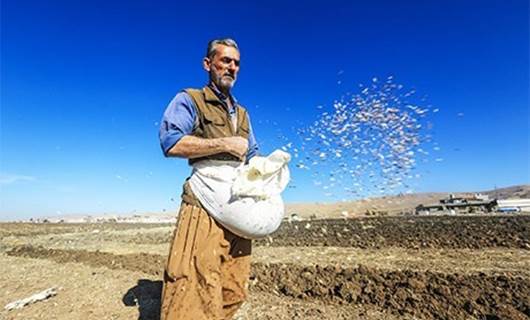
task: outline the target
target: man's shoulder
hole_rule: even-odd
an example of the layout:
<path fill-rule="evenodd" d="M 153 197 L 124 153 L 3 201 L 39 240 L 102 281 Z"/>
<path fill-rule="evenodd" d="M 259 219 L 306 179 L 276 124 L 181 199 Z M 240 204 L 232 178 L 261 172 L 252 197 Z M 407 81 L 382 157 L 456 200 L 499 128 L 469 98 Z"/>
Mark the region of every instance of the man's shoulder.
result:
<path fill-rule="evenodd" d="M 197 104 L 201 104 L 200 102 L 205 100 L 205 97 L 204 88 L 185 88 L 180 92 L 188 96 L 190 100 L 194 101 Z"/>
<path fill-rule="evenodd" d="M 186 94 L 195 93 L 202 93 L 203 89 L 201 88 L 197 88 L 187 87 L 189 88 L 185 88 L 180 91 L 180 93 L 188 93 Z"/>
<path fill-rule="evenodd" d="M 195 108 L 195 104 L 193 99 L 191 95 L 187 92 L 184 90 L 180 90 L 182 91 L 177 92 L 170 104 L 169 107 L 174 108 L 179 108 L 183 107 L 190 110 Z"/>
<path fill-rule="evenodd" d="M 172 101 L 173 100 L 180 100 L 184 99 L 189 96 L 186 92 L 187 91 L 181 90 L 179 91 L 177 91 L 173 97 Z"/>

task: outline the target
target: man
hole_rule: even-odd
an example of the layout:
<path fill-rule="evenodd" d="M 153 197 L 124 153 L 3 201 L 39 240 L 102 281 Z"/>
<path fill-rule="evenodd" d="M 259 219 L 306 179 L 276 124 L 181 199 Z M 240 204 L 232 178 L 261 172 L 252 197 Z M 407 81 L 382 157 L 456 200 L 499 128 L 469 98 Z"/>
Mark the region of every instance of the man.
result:
<path fill-rule="evenodd" d="M 237 236 L 226 229 L 209 216 L 197 199 L 186 181 L 183 188 L 182 201 L 177 223 L 173 236 L 167 263 L 164 274 L 164 283 L 162 295 L 161 320 L 187 319 L 231 319 L 246 297 L 250 267 L 251 241 Z M 231 92 L 239 71 L 240 55 L 236 42 L 231 39 L 210 40 L 202 65 L 209 75 L 209 84 L 201 90 L 187 89 L 177 94 L 166 109 L 160 126 L 160 142 L 165 155 L 169 157 L 180 157 L 189 159 L 190 165 L 205 159 L 247 161 L 257 153 L 257 146 L 246 110 L 237 103 Z"/>

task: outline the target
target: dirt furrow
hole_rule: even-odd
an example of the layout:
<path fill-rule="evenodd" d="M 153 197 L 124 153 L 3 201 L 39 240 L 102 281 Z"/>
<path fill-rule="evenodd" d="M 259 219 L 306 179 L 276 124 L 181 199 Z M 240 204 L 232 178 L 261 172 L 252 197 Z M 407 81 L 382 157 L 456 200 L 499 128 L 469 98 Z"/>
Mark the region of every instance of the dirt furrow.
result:
<path fill-rule="evenodd" d="M 254 263 L 252 267 L 251 290 L 255 291 L 268 292 L 303 300 L 324 302 L 334 304 L 357 304 L 378 306 L 391 311 L 396 314 L 407 314 L 424 319 L 453 319 L 474 317 L 481 319 L 527 319 L 530 315 L 530 279 L 519 275 L 510 274 L 502 275 L 490 275 L 482 273 L 466 274 L 449 274 L 426 271 L 397 270 L 390 271 L 362 266 L 355 267 L 335 266 L 306 266 L 297 264 L 275 263 Z M 21 246 L 8 251 L 7 255 L 52 260 L 59 263 L 76 262 L 95 267 L 132 270 L 154 275 L 160 276 L 165 260 L 165 256 L 142 253 L 138 254 L 118 255 L 101 252 L 74 251 Z"/>
<path fill-rule="evenodd" d="M 320 246 L 370 248 L 398 247 L 411 248 L 449 248 L 456 249 L 460 248 L 479 249 L 491 247 L 507 247 L 530 249 L 530 216 L 434 216 L 392 217 L 303 221 L 290 222 L 284 222 L 278 231 L 268 238 L 256 241 L 255 245 L 281 246 Z"/>
<path fill-rule="evenodd" d="M 479 273 L 468 275 L 412 271 L 383 271 L 363 266 L 355 268 L 347 268 L 327 266 L 304 266 L 288 264 L 253 264 L 253 272 L 255 276 L 253 288 L 265 291 L 274 290 L 284 295 L 306 300 L 315 299 L 332 303 L 347 303 L 375 305 L 399 314 L 409 314 L 422 319 L 468 319 L 472 317 L 480 319 L 528 319 L 530 315 L 530 279 L 517 276 L 491 276 Z"/>

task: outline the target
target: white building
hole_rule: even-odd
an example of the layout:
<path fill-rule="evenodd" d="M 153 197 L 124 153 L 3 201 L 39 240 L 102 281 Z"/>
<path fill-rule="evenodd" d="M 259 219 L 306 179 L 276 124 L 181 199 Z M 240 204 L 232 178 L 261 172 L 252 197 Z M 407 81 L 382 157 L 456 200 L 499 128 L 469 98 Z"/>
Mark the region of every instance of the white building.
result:
<path fill-rule="evenodd" d="M 499 211 L 509 211 L 526 212 L 530 212 L 530 199 L 507 199 L 503 200 L 497 200 L 497 206 Z"/>

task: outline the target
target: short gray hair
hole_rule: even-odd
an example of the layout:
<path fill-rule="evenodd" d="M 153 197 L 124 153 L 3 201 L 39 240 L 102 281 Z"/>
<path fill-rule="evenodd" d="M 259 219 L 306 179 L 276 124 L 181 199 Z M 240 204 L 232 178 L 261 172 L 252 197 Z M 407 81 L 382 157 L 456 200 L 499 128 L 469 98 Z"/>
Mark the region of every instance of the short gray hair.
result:
<path fill-rule="evenodd" d="M 237 45 L 236 41 L 230 38 L 226 38 L 224 39 L 216 39 L 209 41 L 207 49 L 206 56 L 208 58 L 212 58 L 216 53 L 215 45 L 223 45 L 227 46 L 232 47 L 239 51 L 238 45 Z"/>

